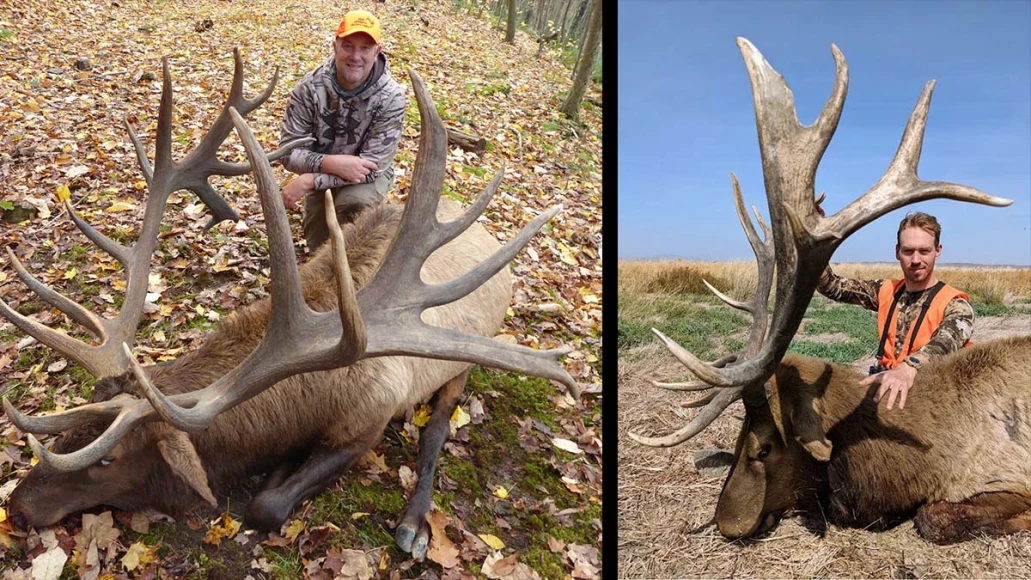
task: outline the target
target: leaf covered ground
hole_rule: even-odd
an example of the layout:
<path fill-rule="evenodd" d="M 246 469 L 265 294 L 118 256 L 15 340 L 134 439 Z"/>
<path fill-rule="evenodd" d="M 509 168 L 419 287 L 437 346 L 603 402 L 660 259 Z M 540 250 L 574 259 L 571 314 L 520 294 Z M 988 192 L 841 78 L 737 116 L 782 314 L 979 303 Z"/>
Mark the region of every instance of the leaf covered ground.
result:
<path fill-rule="evenodd" d="M 396 77 L 406 85 L 409 65 L 421 74 L 446 124 L 486 138 L 489 146 L 481 157 L 452 150 L 443 194 L 468 203 L 503 166 L 505 179 L 481 222 L 504 242 L 529 220 L 556 203 L 565 209 L 514 259 L 515 298 L 503 331 L 525 345 L 549 349 L 564 343 L 573 349 L 563 364 L 588 392 L 579 403 L 547 381 L 476 369 L 453 422 L 453 435 L 442 454 L 430 522 L 435 539 L 426 562 L 414 562 L 395 547 L 391 534 L 410 490 L 417 449 L 412 436 L 424 410 L 390 426 L 382 443 L 329 491 L 302 505 L 278 534 L 258 534 L 239 525 L 253 482 L 220 499 L 220 511 L 174 521 L 160 514 L 94 509 L 45 530 L 20 531 L 0 520 L 0 569 L 14 578 L 210 578 L 595 577 L 601 573 L 601 508 L 601 109 L 586 101 L 577 126 L 556 113 L 572 76 L 555 48 L 538 55 L 535 40 L 520 32 L 515 46 L 505 44 L 492 19 L 449 3 L 386 1 L 347 5 L 374 11 L 384 23 L 383 44 Z M 245 95 L 257 95 L 278 65 L 281 77 L 269 101 L 247 118 L 264 149 L 275 149 L 288 92 L 303 75 L 329 57 L 331 36 L 342 14 L 340 4 L 323 1 L 190 2 L 109 0 L 97 3 L 26 0 L 0 6 L 0 238 L 37 277 L 102 315 L 113 316 L 121 304 L 124 281 L 119 263 L 91 246 L 62 212 L 59 197 L 68 194 L 79 215 L 116 241 L 134 240 L 147 190 L 121 120 L 132 122 L 152 156 L 163 56 L 168 56 L 175 92 L 173 154 L 179 159 L 197 143 L 220 110 L 232 76 L 232 49 L 239 46 L 246 71 Z M 150 279 L 148 305 L 138 328 L 135 352 L 145 363 L 166 360 L 197 346 L 205 332 L 231 311 L 266 294 L 268 271 L 264 227 L 252 177 L 211 180 L 243 218 L 203 233 L 208 214 L 193 194 L 183 191 L 171 197 Z M 25 413 L 68 409 L 88 400 L 93 380 L 85 371 L 1 321 L 0 326 L 0 389 Z M 30 293 L 5 256 L 0 257 L 0 296 L 24 315 L 83 338 L 90 336 Z M 2 417 L 0 427 L 6 446 L 0 453 L 0 499 L 5 499 L 33 462 L 24 435 Z M 409 86 L 409 111 L 395 166 L 399 174 L 390 200 L 404 201 L 416 153 L 419 115 Z M 231 134 L 220 155 L 226 161 L 244 160 L 240 142 Z M 300 213 L 290 217 L 299 240 Z M 600 103 L 600 86 L 587 93 Z"/>

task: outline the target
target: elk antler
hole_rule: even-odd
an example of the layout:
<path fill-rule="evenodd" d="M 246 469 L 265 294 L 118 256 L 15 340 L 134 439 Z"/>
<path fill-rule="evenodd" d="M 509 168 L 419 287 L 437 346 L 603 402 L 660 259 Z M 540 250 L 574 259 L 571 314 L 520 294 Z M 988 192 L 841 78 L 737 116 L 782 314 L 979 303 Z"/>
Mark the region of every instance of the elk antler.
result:
<path fill-rule="evenodd" d="M 968 186 L 953 183 L 922 181 L 916 175 L 934 80 L 927 83 L 907 124 L 895 157 L 881 179 L 868 191 L 833 216 L 822 217 L 817 209 L 824 196 L 814 199 L 815 171 L 836 129 L 847 91 L 848 73 L 844 57 L 833 43 L 831 47 L 837 70 L 833 91 L 814 124 L 804 127 L 798 120 L 792 93 L 783 78 L 746 38 L 736 39 L 751 81 L 757 128 L 772 227 L 777 283 L 777 290 L 771 325 L 757 351 L 749 353 L 758 329 L 754 323 L 745 355 L 724 366 L 707 364 L 660 333 L 654 331 L 675 356 L 705 384 L 726 388 L 685 428 L 669 436 L 655 439 L 631 435 L 643 444 L 665 446 L 679 444 L 702 430 L 722 411 L 723 400 L 750 387 L 760 386 L 771 376 L 784 355 L 833 252 L 851 234 L 878 217 L 905 205 L 936 198 L 945 198 L 1000 207 L 1013 203 Z M 760 290 L 753 305 L 753 317 L 765 312 L 766 298 L 759 303 Z M 735 192 L 740 216 L 743 210 L 735 178 Z M 748 236 L 755 249 L 754 232 Z M 760 258 L 760 284 L 764 281 Z"/>
<path fill-rule="evenodd" d="M 235 70 L 232 88 L 222 113 L 198 147 L 178 163 L 171 157 L 172 127 L 172 89 L 167 57 L 162 59 L 163 85 L 159 113 L 154 167 L 149 163 L 143 146 L 130 124 L 125 120 L 125 125 L 134 144 L 140 166 L 149 186 L 144 218 L 137 241 L 131 248 L 125 247 L 100 233 L 78 216 L 68 200 L 65 205 L 73 222 L 92 242 L 122 263 L 126 270 L 126 297 L 119 314 L 113 320 L 102 319 L 40 282 L 27 271 L 8 247 L 8 255 L 19 276 L 28 287 L 49 303 L 92 332 L 101 342 L 95 346 L 83 343 L 20 314 L 0 298 L 0 313 L 29 335 L 76 361 L 98 378 L 123 374 L 129 370 L 131 357 L 125 355 L 121 344 L 131 344 L 144 305 L 152 255 L 157 243 L 161 220 L 169 194 L 179 189 L 189 189 L 197 193 L 215 214 L 208 226 L 225 219 L 237 219 L 236 214 L 206 181 L 212 175 L 239 175 L 248 172 L 250 165 L 223 163 L 216 158 L 216 151 L 230 130 L 229 109 L 238 106 L 249 113 L 269 97 L 278 77 L 278 69 L 264 93 L 252 101 L 242 98 L 243 72 L 239 51 L 234 49 Z M 280 156 L 307 141 L 299 140 L 285 146 L 270 157 Z"/>
<path fill-rule="evenodd" d="M 303 299 L 290 230 L 277 183 L 257 141 L 239 114 L 230 112 L 253 168 L 269 235 L 271 315 L 261 342 L 243 362 L 213 383 L 199 390 L 166 397 L 151 384 L 144 371 L 131 358 L 132 368 L 147 400 L 133 399 L 90 404 L 56 415 L 28 419 L 3 400 L 12 422 L 30 434 L 59 432 L 99 417 L 114 418 L 108 429 L 89 445 L 73 453 L 58 456 L 46 450 L 30 435 L 29 442 L 39 459 L 60 470 L 82 469 L 104 456 L 137 424 L 162 418 L 183 430 L 203 429 L 222 411 L 245 401 L 293 374 L 348 366 L 363 358 L 393 355 L 428 357 L 481 364 L 558 380 L 579 398 L 579 387 L 557 361 L 568 349 L 536 350 L 422 323 L 419 315 L 428 308 L 452 302 L 474 291 L 502 268 L 559 209 L 555 207 L 528 223 L 513 240 L 461 277 L 443 284 L 426 285 L 419 274 L 426 257 L 467 229 L 483 211 L 503 176 L 499 173 L 484 192 L 457 220 L 440 225 L 435 218 L 443 182 L 446 157 L 446 133 L 419 75 L 409 71 L 423 123 L 412 185 L 399 229 L 374 278 L 356 294 L 349 271 L 344 244 L 329 194 L 325 195 L 340 305 L 336 312 L 314 312 Z"/>

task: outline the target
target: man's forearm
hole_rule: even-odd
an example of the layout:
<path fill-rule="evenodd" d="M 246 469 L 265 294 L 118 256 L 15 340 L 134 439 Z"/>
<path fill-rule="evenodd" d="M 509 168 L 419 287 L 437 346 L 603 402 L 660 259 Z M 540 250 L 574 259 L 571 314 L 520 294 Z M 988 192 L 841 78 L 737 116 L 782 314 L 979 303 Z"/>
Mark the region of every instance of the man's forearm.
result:
<path fill-rule="evenodd" d="M 817 289 L 819 293 L 832 300 L 861 306 L 867 309 L 876 311 L 878 306 L 878 293 L 882 280 L 868 280 L 850 279 L 836 275 L 828 264 L 822 274 Z"/>

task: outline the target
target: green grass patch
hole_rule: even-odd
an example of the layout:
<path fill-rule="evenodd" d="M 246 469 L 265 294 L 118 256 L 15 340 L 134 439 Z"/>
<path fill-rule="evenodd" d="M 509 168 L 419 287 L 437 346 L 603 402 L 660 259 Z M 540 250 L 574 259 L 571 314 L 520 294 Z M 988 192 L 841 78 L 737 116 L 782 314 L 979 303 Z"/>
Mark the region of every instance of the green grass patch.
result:
<path fill-rule="evenodd" d="M 828 333 L 844 333 L 857 340 L 864 340 L 876 336 L 876 313 L 859 307 L 846 305 L 827 307 L 828 302 L 814 300 L 807 311 L 805 316 L 808 320 L 805 324 L 802 334 L 806 336 Z"/>
<path fill-rule="evenodd" d="M 619 295 L 618 300 L 618 314 L 617 347 L 621 350 L 652 343 L 657 340 L 650 330 L 654 327 L 698 356 L 705 358 L 715 358 L 725 353 L 720 348 L 723 339 L 739 330 L 746 329 L 750 322 L 747 317 L 712 298 L 695 298 L 687 299 L 677 296 L 640 297 Z"/>
<path fill-rule="evenodd" d="M 975 316 L 1006 316 L 1028 311 L 1024 308 L 1015 308 L 1004 305 L 1000 303 L 985 303 L 976 301 L 972 301 L 972 305 L 974 310 Z"/>
<path fill-rule="evenodd" d="M 0 40 L 8 40 L 15 37 L 14 31 L 4 29 L 0 29 Z"/>

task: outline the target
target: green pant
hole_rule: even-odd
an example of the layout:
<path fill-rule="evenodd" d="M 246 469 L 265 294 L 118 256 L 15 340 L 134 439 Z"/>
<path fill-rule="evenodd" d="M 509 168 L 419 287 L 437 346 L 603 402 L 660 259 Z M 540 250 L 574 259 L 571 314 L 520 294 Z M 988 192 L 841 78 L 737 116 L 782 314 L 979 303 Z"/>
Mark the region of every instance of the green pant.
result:
<path fill-rule="evenodd" d="M 393 172 L 387 171 L 371 183 L 347 185 L 332 189 L 337 218 L 340 225 L 352 222 L 365 209 L 382 203 L 393 182 Z M 324 196 L 322 191 L 305 196 L 303 231 L 309 248 L 312 253 L 328 239 L 329 233 L 326 221 Z"/>

